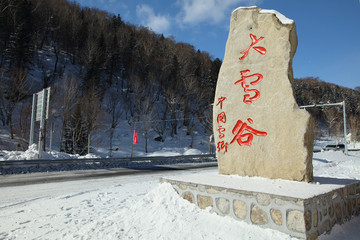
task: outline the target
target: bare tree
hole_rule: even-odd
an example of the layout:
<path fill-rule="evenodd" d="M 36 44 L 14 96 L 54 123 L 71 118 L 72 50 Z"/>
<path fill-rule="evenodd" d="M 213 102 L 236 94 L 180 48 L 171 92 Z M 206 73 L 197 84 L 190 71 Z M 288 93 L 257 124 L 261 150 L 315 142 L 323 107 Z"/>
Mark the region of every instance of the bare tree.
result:
<path fill-rule="evenodd" d="M 134 91 L 134 95 L 132 101 L 135 108 L 135 122 L 141 121 L 141 127 L 144 132 L 145 142 L 145 152 L 147 152 L 148 137 L 154 123 L 153 121 L 154 119 L 154 102 L 155 102 L 154 98 L 153 93 L 150 88 L 145 85 L 140 77 L 136 76 L 132 76 L 131 78 Z M 148 75 L 148 79 L 151 85 L 153 76 Z"/>
<path fill-rule="evenodd" d="M 160 120 L 153 124 L 153 129 L 159 136 L 154 139 L 157 141 L 161 141 L 161 142 L 165 141 L 165 136 L 167 128 L 167 118 L 166 120 L 168 105 L 165 103 L 163 103 L 159 105 L 161 106 L 165 105 L 165 110 L 164 110 L 160 107 L 154 106 L 154 114 L 155 118 Z"/>
<path fill-rule="evenodd" d="M 173 136 L 177 134 L 177 127 L 178 123 L 177 116 L 177 109 L 178 103 L 177 96 L 173 90 L 169 89 L 167 89 L 164 94 L 166 100 L 167 108 L 169 112 L 170 116 L 170 120 L 169 120 L 171 128 L 171 134 L 170 132 L 171 137 L 175 137 Z"/>
<path fill-rule="evenodd" d="M 62 125 L 60 133 L 60 151 L 69 152 L 65 149 L 73 143 L 70 142 L 70 133 L 71 135 L 70 122 L 71 116 L 76 105 L 78 94 L 79 96 L 79 88 L 77 79 L 73 75 L 69 78 L 65 75 L 63 78 L 63 85 L 55 89 L 54 100 L 54 104 L 58 104 L 60 106 L 55 107 L 54 116 L 56 118 L 60 118 L 62 121 Z M 68 135 L 67 139 L 63 139 L 65 135 Z"/>
<path fill-rule="evenodd" d="M 141 127 L 144 133 L 145 141 L 145 151 L 147 154 L 148 150 L 148 141 L 149 133 L 152 129 L 153 125 L 155 124 L 154 119 L 153 111 L 154 107 L 154 103 L 152 100 L 151 96 L 147 96 L 142 100 L 141 107 L 141 118 L 140 116 L 141 122 Z"/>
<path fill-rule="evenodd" d="M 1 97 L 1 102 L 2 106 L 1 107 L 3 112 L 2 113 L 3 117 L 5 117 L 5 125 L 10 126 L 10 130 L 11 138 L 12 140 L 14 137 L 14 132 L 12 119 L 15 108 L 20 101 L 27 95 L 27 89 L 29 89 L 27 78 L 27 72 L 22 69 L 12 69 L 10 72 L 9 77 L 5 77 L 2 73 L 0 82 L 1 81 L 2 85 L 0 97 Z"/>
<path fill-rule="evenodd" d="M 111 118 L 110 128 L 109 141 L 109 146 L 110 154 L 108 155 L 112 156 L 113 145 L 112 144 L 115 129 L 118 125 L 121 117 L 123 113 L 123 109 L 121 105 L 122 93 L 121 89 L 119 92 L 119 88 L 113 88 L 109 89 L 105 96 L 104 101 L 105 101 L 106 111 L 110 114 Z"/>
<path fill-rule="evenodd" d="M 336 127 L 336 123 L 339 119 L 339 114 L 336 108 L 332 107 L 328 107 L 324 109 L 325 117 L 326 115 L 326 120 L 328 124 L 328 135 L 331 136 L 332 136 L 332 133 L 336 132 L 335 125 Z"/>
<path fill-rule="evenodd" d="M 352 116 L 351 114 L 349 118 L 350 122 L 350 130 L 353 142 L 354 141 L 359 141 L 360 139 L 360 116 L 358 115 L 353 114 Z"/>
<path fill-rule="evenodd" d="M 24 140 L 29 133 L 30 122 L 31 116 L 31 103 L 29 102 L 27 102 L 21 105 L 19 120 L 19 126 L 18 131 L 20 138 L 20 145 L 23 151 L 24 149 L 25 151 L 25 146 L 27 145 Z"/>
<path fill-rule="evenodd" d="M 83 114 L 83 120 L 84 120 L 88 136 L 87 140 L 90 144 L 93 132 L 95 131 L 98 126 L 98 120 L 100 115 L 101 109 L 101 103 L 100 101 L 101 97 L 100 92 L 95 89 L 96 88 L 92 88 L 84 94 L 80 101 L 81 107 Z M 88 149 L 88 154 L 90 151 L 90 149 Z"/>

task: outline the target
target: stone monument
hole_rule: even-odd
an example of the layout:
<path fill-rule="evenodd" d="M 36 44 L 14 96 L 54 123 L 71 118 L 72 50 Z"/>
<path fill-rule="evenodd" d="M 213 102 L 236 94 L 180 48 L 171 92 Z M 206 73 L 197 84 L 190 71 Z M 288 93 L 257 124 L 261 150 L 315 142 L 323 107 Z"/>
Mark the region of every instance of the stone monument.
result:
<path fill-rule="evenodd" d="M 315 178 L 317 184 L 307 183 L 313 180 L 312 156 L 313 144 L 313 123 L 309 114 L 304 110 L 300 110 L 296 103 L 291 84 L 293 76 L 292 69 L 292 61 L 297 45 L 296 31 L 294 22 L 275 11 L 251 7 L 236 9 L 232 15 L 224 61 L 220 69 L 213 109 L 214 115 L 213 124 L 216 143 L 219 173 L 203 173 L 173 176 L 161 179 L 161 182 L 170 183 L 180 196 L 203 209 L 211 207 L 212 211 L 222 216 L 229 216 L 237 220 L 260 226 L 277 230 L 298 238 L 311 240 L 328 231 L 336 224 L 340 224 L 360 214 L 360 182 L 355 180 L 323 178 L 319 177 Z"/>
<path fill-rule="evenodd" d="M 292 180 L 309 182 L 313 180 L 312 156 L 313 148 L 313 122 L 309 113 L 299 108 L 295 100 L 291 83 L 293 79 L 292 62 L 297 46 L 297 39 L 295 23 L 277 12 L 264 10 L 256 7 L 249 8 L 238 8 L 232 13 L 229 36 L 227 41 L 224 60 L 219 73 L 213 109 L 213 129 L 217 151 L 219 174 L 237 174 L 241 176 L 259 176 L 267 178 Z"/>

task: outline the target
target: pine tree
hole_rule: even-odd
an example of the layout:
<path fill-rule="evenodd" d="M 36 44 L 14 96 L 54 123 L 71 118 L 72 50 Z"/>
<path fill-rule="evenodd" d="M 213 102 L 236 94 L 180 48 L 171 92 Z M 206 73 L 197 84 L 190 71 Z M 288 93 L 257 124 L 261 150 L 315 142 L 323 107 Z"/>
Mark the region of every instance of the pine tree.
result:
<path fill-rule="evenodd" d="M 77 104 L 71 119 L 72 140 L 73 142 L 73 153 L 83 155 L 85 155 L 87 152 L 88 132 L 86 124 L 84 120 L 83 119 L 82 108 L 80 104 Z"/>
<path fill-rule="evenodd" d="M 24 69 L 31 59 L 31 51 L 32 43 L 31 45 L 32 33 L 33 29 L 32 20 L 31 7 L 32 7 L 31 3 L 26 0 L 21 0 L 15 7 L 15 11 L 13 15 L 13 29 L 9 39 L 9 47 L 7 50 L 8 55 L 11 60 L 10 68 L 14 67 L 20 69 Z M 12 8 L 11 4 L 8 8 Z"/>

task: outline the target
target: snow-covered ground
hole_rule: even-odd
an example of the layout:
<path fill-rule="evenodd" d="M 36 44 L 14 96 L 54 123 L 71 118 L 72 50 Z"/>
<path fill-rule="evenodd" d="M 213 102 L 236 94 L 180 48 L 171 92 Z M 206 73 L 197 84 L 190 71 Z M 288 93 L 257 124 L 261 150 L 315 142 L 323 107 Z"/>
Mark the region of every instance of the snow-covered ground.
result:
<path fill-rule="evenodd" d="M 210 212 L 210 210 L 200 210 L 194 205 L 179 197 L 169 184 L 159 184 L 158 178 L 170 175 L 196 173 L 216 173 L 216 168 L 183 171 L 167 172 L 145 175 L 126 176 L 93 180 L 85 180 L 0 188 L 0 239 L 291 239 L 290 236 L 274 230 L 266 229 L 240 222 L 228 217 L 222 217 Z M 314 172 L 315 176 L 352 179 L 360 179 L 360 152 L 352 152 L 347 156 L 340 152 L 330 152 L 315 153 L 313 158 Z M 331 234 L 323 235 L 318 239 L 358 239 L 360 232 L 360 217 L 356 217 L 341 226 L 336 226 L 332 229 Z"/>

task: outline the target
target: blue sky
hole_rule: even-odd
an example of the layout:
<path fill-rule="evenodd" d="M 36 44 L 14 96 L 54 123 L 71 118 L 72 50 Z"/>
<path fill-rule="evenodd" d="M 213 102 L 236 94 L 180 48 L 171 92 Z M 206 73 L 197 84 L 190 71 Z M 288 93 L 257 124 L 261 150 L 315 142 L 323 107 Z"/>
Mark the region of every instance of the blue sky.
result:
<path fill-rule="evenodd" d="M 167 36 L 173 36 L 175 40 L 192 44 L 197 49 L 208 52 L 212 57 L 223 59 L 228 32 L 231 12 L 239 6 L 258 6 L 264 9 L 273 9 L 294 20 L 296 25 L 298 38 L 298 47 L 293 61 L 294 77 L 299 78 L 311 76 L 327 82 L 333 83 L 350 88 L 360 86 L 360 0 L 226 0 L 112 0 L 75 0 L 82 6 L 95 7 L 115 14 L 119 14 L 124 21 L 132 24 L 147 26 L 157 33 L 161 33 Z"/>

